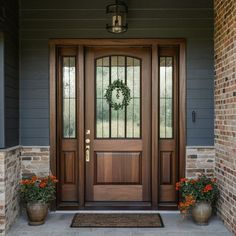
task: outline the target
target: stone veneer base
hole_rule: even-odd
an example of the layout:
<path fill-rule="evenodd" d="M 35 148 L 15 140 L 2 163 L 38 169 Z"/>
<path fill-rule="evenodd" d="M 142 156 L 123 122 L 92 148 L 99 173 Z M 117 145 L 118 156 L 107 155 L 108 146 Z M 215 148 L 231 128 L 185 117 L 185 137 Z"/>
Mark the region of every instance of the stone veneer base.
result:
<path fill-rule="evenodd" d="M 195 177 L 199 174 L 204 174 L 210 177 L 214 176 L 215 160 L 215 150 L 213 146 L 190 146 L 186 147 L 186 177 L 190 178 Z"/>
<path fill-rule="evenodd" d="M 20 150 L 20 146 L 7 149 L 0 149 L 0 235 L 5 235 L 5 234 L 16 219 L 19 214 L 20 210 L 19 190 L 19 182 L 21 178 L 21 171 Z"/>

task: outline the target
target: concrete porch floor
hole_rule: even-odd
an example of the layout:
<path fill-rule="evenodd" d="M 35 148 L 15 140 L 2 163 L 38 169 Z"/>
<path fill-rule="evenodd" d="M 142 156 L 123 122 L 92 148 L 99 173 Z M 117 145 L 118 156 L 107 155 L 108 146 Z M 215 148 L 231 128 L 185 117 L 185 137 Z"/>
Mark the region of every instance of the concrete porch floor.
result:
<path fill-rule="evenodd" d="M 50 213 L 45 224 L 41 226 L 28 226 L 26 216 L 24 215 L 18 218 L 16 222 L 11 228 L 7 235 L 8 236 L 66 236 L 143 236 L 202 236 L 228 236 L 232 235 L 225 227 L 222 222 L 218 217 L 214 216 L 211 220 L 209 226 L 199 226 L 194 223 L 189 219 L 184 219 L 180 214 L 175 212 L 173 213 L 160 212 L 165 226 L 164 228 L 134 228 L 130 229 L 124 228 L 70 228 L 71 221 L 74 215 L 73 213 L 57 213 Z"/>

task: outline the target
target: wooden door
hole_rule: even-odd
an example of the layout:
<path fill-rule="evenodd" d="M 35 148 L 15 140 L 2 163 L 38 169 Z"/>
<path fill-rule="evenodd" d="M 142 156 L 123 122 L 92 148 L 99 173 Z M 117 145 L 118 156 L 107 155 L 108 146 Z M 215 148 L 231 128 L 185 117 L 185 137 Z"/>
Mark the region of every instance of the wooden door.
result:
<path fill-rule="evenodd" d="M 150 186 L 151 182 L 151 152 L 150 148 L 151 126 L 151 53 L 149 48 L 128 48 L 119 47 L 109 48 L 87 47 L 85 54 L 85 132 L 86 165 L 85 202 L 147 202 L 151 201 L 151 190 Z M 123 109 L 117 111 L 112 108 L 105 99 L 104 94 L 108 86 L 117 79 L 122 80 L 129 88 L 131 92 L 131 99 L 129 105 Z"/>

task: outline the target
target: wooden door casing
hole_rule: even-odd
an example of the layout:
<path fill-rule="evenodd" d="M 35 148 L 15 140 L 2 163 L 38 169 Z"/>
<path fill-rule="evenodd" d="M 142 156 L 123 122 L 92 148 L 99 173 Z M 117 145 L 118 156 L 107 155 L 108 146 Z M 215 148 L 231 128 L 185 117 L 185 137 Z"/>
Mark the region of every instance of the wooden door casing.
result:
<path fill-rule="evenodd" d="M 151 150 L 150 165 L 151 185 L 150 189 L 151 193 L 151 206 L 156 209 L 176 209 L 176 204 L 178 200 L 178 195 L 174 200 L 174 182 L 180 178 L 185 176 L 185 153 L 186 131 L 186 123 L 185 119 L 186 105 L 186 73 L 185 51 L 186 43 L 184 39 L 82 39 L 54 39 L 49 41 L 50 47 L 50 166 L 52 173 L 59 178 L 59 182 L 57 186 L 57 199 L 52 209 L 74 209 L 83 208 L 90 205 L 85 203 L 86 184 L 85 167 L 86 169 L 85 154 L 85 116 L 84 118 L 86 104 L 85 103 L 85 72 L 84 68 L 86 63 L 85 58 L 85 49 L 92 47 L 100 47 L 101 51 L 109 47 L 121 48 L 122 47 L 149 48 L 152 56 L 150 64 L 151 66 L 151 88 L 149 92 L 152 97 L 152 103 L 150 112 L 151 116 L 151 131 L 150 138 Z M 175 128 L 177 128 L 176 139 L 176 148 L 174 153 L 172 153 L 174 144 L 163 144 L 164 140 L 161 141 L 158 136 L 159 130 L 158 118 L 159 106 L 158 101 L 159 97 L 158 84 L 159 77 L 158 72 L 159 55 L 168 56 L 170 54 L 160 54 L 165 48 L 170 48 L 174 49 L 174 56 L 176 59 L 176 75 L 178 79 L 176 94 L 179 103 L 175 123 Z M 60 57 L 62 52 L 69 56 L 76 56 L 77 88 L 77 139 L 64 142 L 61 138 L 61 103 L 60 98 L 61 86 L 60 82 L 61 70 Z M 108 170 L 108 173 L 99 175 L 99 182 L 107 182 L 106 175 L 111 175 Z M 136 182 L 138 175 L 126 176 L 130 178 L 132 183 Z M 118 182 L 120 177 L 119 174 L 114 172 L 116 177 L 114 180 Z M 127 206 L 131 207 L 136 205 L 136 203 L 128 202 Z M 175 173 L 170 171 L 173 167 L 173 163 L 176 164 Z M 73 189 L 72 192 L 67 191 L 66 185 Z M 67 177 L 63 176 L 63 171 L 68 173 Z M 64 166 L 65 160 L 69 160 L 69 162 Z M 113 207 L 112 202 L 106 206 Z M 161 154 L 165 163 L 161 162 Z M 102 202 L 96 206 L 104 206 Z M 138 160 L 137 155 L 133 159 Z M 171 173 L 168 175 L 162 175 L 165 173 Z M 123 196 L 127 194 L 127 192 L 123 192 Z M 108 151 L 106 154 L 112 153 Z M 75 176 L 74 180 L 71 176 Z M 67 153 L 65 158 L 64 153 Z M 61 192 L 64 191 L 64 196 Z"/>
<path fill-rule="evenodd" d="M 144 48 L 86 48 L 85 70 L 86 80 L 85 91 L 86 91 L 85 106 L 86 113 L 85 118 L 86 125 L 86 130 L 90 130 L 90 134 L 85 137 L 90 139 L 90 162 L 86 162 L 86 189 L 85 198 L 87 202 L 102 201 L 151 201 L 150 192 L 151 191 L 150 184 L 150 164 L 151 160 L 150 143 L 151 103 L 150 98 L 151 66 L 151 58 L 150 49 Z M 142 135 L 140 139 L 99 139 L 95 138 L 95 104 L 94 100 L 95 64 L 94 62 L 96 58 L 100 58 L 107 55 L 130 56 L 140 58 L 142 62 L 141 77 L 141 89 L 142 93 L 141 98 L 142 107 L 141 112 L 142 113 L 141 120 L 142 125 L 141 130 Z"/>

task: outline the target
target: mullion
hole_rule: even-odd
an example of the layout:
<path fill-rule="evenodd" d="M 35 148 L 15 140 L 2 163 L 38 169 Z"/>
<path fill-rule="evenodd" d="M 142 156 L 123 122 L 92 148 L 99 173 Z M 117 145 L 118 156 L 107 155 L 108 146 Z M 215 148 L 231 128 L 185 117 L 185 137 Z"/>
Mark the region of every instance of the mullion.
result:
<path fill-rule="evenodd" d="M 71 119 L 70 104 L 70 92 L 71 80 L 70 75 L 71 61 L 71 57 L 69 57 L 69 96 L 68 94 L 69 100 L 69 138 L 71 138 L 70 130 L 71 128 L 71 121 L 70 123 Z"/>
<path fill-rule="evenodd" d="M 125 112 L 124 116 L 125 120 L 125 125 L 124 123 L 125 127 L 125 132 L 124 137 L 127 138 L 127 106 L 125 106 Z M 125 55 L 125 83 L 127 86 L 127 58 Z"/>
<path fill-rule="evenodd" d="M 111 118 L 112 116 L 111 111 L 111 107 L 109 104 L 109 138 L 111 138 Z M 109 86 L 111 83 L 111 65 L 112 67 L 111 62 L 111 56 L 109 56 Z"/>
<path fill-rule="evenodd" d="M 117 117 L 116 115 L 117 120 L 116 118 L 117 129 L 117 133 L 116 138 L 118 138 L 119 124 L 118 126 L 119 120 L 118 119 L 119 115 L 119 111 L 118 110 L 116 111 L 117 115 L 116 113 Z M 117 58 L 117 79 L 119 79 L 118 70 L 119 61 L 118 60 L 118 55 Z"/>
<path fill-rule="evenodd" d="M 133 74 L 132 78 L 133 86 L 133 92 L 132 96 L 133 102 L 133 107 L 132 122 L 132 138 L 134 138 L 134 98 L 133 100 L 134 96 L 134 58 L 132 58 L 133 62 Z"/>
<path fill-rule="evenodd" d="M 104 128 L 104 124 L 103 123 L 104 123 L 103 114 L 103 98 L 102 100 L 102 137 L 104 137 L 104 131 L 103 133 Z M 104 57 L 102 60 L 102 95 L 103 93 L 103 71 L 104 73 L 103 69 L 104 71 L 103 63 Z"/>
<path fill-rule="evenodd" d="M 166 130 L 167 126 L 167 108 L 166 103 L 167 97 L 166 93 L 167 95 L 166 86 L 166 75 L 167 67 L 166 69 L 167 64 L 166 66 L 166 61 L 167 57 L 165 57 L 165 139 L 167 136 L 166 132 L 167 134 Z"/>

